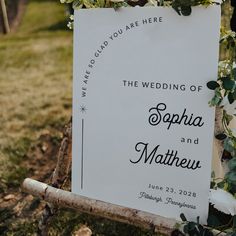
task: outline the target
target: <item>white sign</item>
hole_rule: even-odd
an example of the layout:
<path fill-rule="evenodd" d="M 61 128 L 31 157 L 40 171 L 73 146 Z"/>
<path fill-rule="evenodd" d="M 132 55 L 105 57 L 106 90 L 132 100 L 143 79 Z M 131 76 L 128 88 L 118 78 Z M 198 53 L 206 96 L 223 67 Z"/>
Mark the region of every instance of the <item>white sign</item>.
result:
<path fill-rule="evenodd" d="M 143 8 L 123 8 L 117 11 L 113 9 L 102 9 L 80 10 L 75 12 L 74 51 L 73 120 L 73 158 L 72 191 L 80 195 L 140 210 L 171 218 L 179 219 L 179 214 L 184 213 L 188 219 L 193 220 L 200 216 L 202 223 L 206 221 L 208 210 L 208 198 L 210 182 L 212 148 L 214 121 L 214 110 L 207 105 L 213 94 L 206 86 L 207 82 L 217 77 L 220 13 L 220 6 L 194 7 L 190 17 L 179 16 L 172 8 L 151 7 Z"/>

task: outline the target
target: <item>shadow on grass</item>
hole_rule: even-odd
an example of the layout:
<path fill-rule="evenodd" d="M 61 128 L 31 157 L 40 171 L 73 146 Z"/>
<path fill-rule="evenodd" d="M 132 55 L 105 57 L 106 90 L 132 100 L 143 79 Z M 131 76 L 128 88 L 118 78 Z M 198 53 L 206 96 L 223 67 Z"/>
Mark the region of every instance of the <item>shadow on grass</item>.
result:
<path fill-rule="evenodd" d="M 68 20 L 66 19 L 61 21 L 60 21 L 54 24 L 47 27 L 41 28 L 36 30 L 35 33 L 41 32 L 44 31 L 69 31 L 69 28 L 67 26 Z"/>

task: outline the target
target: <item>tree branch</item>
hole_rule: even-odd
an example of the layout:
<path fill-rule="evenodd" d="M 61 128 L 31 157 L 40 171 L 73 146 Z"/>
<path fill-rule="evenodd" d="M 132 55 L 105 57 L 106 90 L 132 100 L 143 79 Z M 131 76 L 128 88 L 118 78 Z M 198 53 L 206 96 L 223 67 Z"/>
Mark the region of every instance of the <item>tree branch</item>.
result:
<path fill-rule="evenodd" d="M 61 142 L 60 148 L 57 155 L 57 164 L 52 176 L 52 180 L 51 183 L 52 186 L 57 188 L 61 188 L 68 177 L 71 167 L 71 154 L 72 146 L 71 148 L 72 142 L 72 118 L 69 123 L 65 127 L 65 129 L 63 133 L 63 138 Z M 53 204 L 47 203 L 45 207 L 38 225 L 38 235 L 47 236 L 48 234 L 48 225 L 49 225 L 53 215 L 56 213 L 57 209 Z"/>
<path fill-rule="evenodd" d="M 73 194 L 73 193 L 52 187 L 44 183 L 28 178 L 24 180 L 24 181 L 22 186 L 23 190 L 32 194 L 56 206 L 71 208 L 76 210 L 94 215 L 103 217 L 121 222 L 130 224 L 152 230 L 155 232 L 164 233 L 162 234 L 170 235 L 174 228 L 177 222 L 174 220 L 152 214 L 145 212 L 116 205 L 104 202 Z"/>
<path fill-rule="evenodd" d="M 7 11 L 6 7 L 5 0 L 0 0 L 0 3 L 2 11 L 2 15 L 3 21 L 4 31 L 6 34 L 10 32 L 9 22 L 8 20 Z"/>

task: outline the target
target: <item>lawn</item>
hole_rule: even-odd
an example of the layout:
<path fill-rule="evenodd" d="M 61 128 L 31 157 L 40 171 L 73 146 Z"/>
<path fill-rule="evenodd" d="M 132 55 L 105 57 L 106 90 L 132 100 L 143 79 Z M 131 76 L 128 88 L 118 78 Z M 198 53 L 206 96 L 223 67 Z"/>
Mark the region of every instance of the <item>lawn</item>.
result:
<path fill-rule="evenodd" d="M 0 104 L 1 110 L 0 121 L 1 125 L 0 136 L 0 235 L 34 235 L 37 230 L 37 226 L 44 204 L 31 196 L 21 193 L 20 184 L 25 177 L 30 176 L 43 181 L 48 181 L 56 162 L 56 152 L 60 144 L 63 126 L 69 121 L 71 116 L 72 94 L 72 32 L 66 28 L 67 21 L 66 8 L 56 0 L 29 0 L 23 19 L 17 31 L 6 36 L 0 35 Z M 52 220 L 49 235 L 70 235 L 82 225 L 86 225 L 93 231 L 93 235 L 102 236 L 128 236 L 157 235 L 149 231 L 144 231 L 138 228 L 83 214 L 71 210 L 61 209 L 55 215 Z"/>
<path fill-rule="evenodd" d="M 20 184 L 25 177 L 30 176 L 43 181 L 49 181 L 53 169 L 56 163 L 56 152 L 59 146 L 64 125 L 69 121 L 71 114 L 72 92 L 72 32 L 67 29 L 66 8 L 56 0 L 29 0 L 23 19 L 17 31 L 6 36 L 0 35 L 0 100 L 1 112 L 0 121 L 1 125 L 0 136 L 0 235 L 34 235 L 37 229 L 38 221 L 44 205 L 37 198 L 21 193 Z M 49 235 L 70 235 L 82 225 L 88 225 L 92 230 L 94 235 L 117 235 L 128 236 L 155 235 L 151 232 L 145 231 L 138 228 L 83 214 L 71 210 L 61 209 L 55 215 L 52 220 Z"/>
<path fill-rule="evenodd" d="M 1 125 L 0 134 L 0 170 L 1 176 L 5 176 L 5 170 L 12 165 L 11 155 L 7 152 L 11 152 L 11 148 L 22 146 L 26 146 L 39 137 L 44 133 L 50 132 L 51 135 L 58 135 L 58 129 L 62 127 L 69 119 L 71 114 L 71 97 L 72 69 L 72 33 L 66 27 L 66 21 L 65 8 L 56 1 L 44 1 L 29 1 L 27 10 L 24 16 L 23 21 L 16 33 L 0 37 L 0 100 L 1 112 L 0 121 Z"/>
<path fill-rule="evenodd" d="M 62 133 L 62 129 L 69 120 L 71 115 L 72 85 L 72 32 L 66 28 L 67 20 L 66 9 L 59 1 L 33 0 L 29 0 L 23 19 L 17 31 L 6 36 L 0 35 L 0 102 L 1 112 L 0 121 L 1 125 L 0 136 L 0 235 L 27 235 L 20 231 L 17 225 L 17 219 L 26 220 L 15 207 L 19 206 L 18 202 L 24 200 L 19 188 L 22 180 L 27 176 L 35 175 L 38 176 L 45 174 L 42 168 L 46 167 L 46 171 L 54 168 L 54 163 L 56 162 L 55 155 L 50 158 L 54 161 L 48 162 L 49 168 L 39 159 L 43 156 L 38 147 L 42 147 L 43 143 L 48 144 L 46 139 L 50 139 L 56 148 L 58 146 Z M 28 224 L 32 223 L 32 219 L 28 220 Z M 31 161 L 31 166 L 27 164 Z M 13 224 L 11 220 L 15 221 Z"/>

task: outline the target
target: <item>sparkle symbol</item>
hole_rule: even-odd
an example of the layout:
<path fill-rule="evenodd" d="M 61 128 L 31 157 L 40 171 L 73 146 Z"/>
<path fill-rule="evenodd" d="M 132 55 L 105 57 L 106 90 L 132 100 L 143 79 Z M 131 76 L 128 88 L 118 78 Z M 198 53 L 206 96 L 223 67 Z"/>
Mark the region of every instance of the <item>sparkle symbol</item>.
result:
<path fill-rule="evenodd" d="M 87 110 L 86 106 L 82 105 L 80 107 L 80 111 L 83 113 L 85 113 Z"/>

